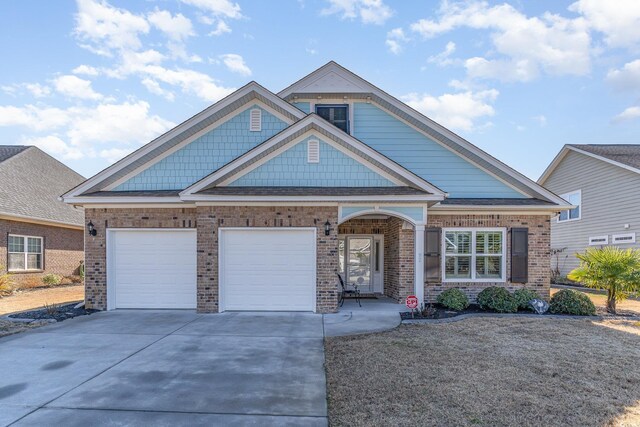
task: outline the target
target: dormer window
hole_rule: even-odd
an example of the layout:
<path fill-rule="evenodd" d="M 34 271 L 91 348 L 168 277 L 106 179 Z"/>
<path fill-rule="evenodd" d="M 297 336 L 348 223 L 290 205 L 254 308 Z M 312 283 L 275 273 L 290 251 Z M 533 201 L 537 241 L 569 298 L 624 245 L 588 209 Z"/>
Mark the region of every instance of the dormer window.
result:
<path fill-rule="evenodd" d="M 344 132 L 349 133 L 349 112 L 348 105 L 337 105 L 315 104 L 316 112 L 319 116 L 333 124 L 335 126 L 343 130 Z"/>

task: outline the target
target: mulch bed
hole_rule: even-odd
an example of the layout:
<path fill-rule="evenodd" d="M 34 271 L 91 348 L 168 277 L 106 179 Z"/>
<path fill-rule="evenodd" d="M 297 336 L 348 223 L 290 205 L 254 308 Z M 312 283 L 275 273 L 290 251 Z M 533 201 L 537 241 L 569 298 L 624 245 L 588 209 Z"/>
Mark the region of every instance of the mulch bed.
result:
<path fill-rule="evenodd" d="M 74 308 L 79 302 L 75 302 L 69 304 L 58 306 L 54 313 L 50 309 L 45 308 L 17 313 L 9 315 L 8 317 L 13 318 L 26 319 L 45 320 L 52 319 L 58 322 L 71 318 L 84 315 L 89 315 L 98 311 L 94 309 L 85 309 L 84 307 Z"/>
<path fill-rule="evenodd" d="M 438 304 L 432 304 L 430 311 L 427 316 L 420 312 L 414 312 L 413 317 L 411 312 L 401 312 L 400 315 L 402 320 L 420 319 L 442 319 L 451 318 L 467 314 L 496 313 L 492 311 L 482 310 L 477 304 L 471 304 L 467 309 L 460 311 L 454 311 L 446 308 Z M 622 310 L 618 309 L 615 316 L 606 312 L 606 309 L 601 307 L 597 307 L 597 316 L 616 318 L 622 318 L 627 317 L 634 318 L 638 317 L 638 313 L 632 311 Z M 509 313 L 512 314 L 534 314 L 533 311 L 526 310 L 521 310 L 516 313 Z M 540 316 L 555 314 L 553 315 L 564 315 L 548 312 Z"/>

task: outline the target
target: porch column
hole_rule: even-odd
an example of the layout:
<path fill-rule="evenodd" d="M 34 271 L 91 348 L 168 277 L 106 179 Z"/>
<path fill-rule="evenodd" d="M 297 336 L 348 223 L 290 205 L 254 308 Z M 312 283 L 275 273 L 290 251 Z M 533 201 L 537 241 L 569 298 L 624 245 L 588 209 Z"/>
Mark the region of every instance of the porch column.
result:
<path fill-rule="evenodd" d="M 414 241 L 414 281 L 415 295 L 418 299 L 419 307 L 424 303 L 424 241 L 425 225 L 414 225 L 415 232 Z"/>

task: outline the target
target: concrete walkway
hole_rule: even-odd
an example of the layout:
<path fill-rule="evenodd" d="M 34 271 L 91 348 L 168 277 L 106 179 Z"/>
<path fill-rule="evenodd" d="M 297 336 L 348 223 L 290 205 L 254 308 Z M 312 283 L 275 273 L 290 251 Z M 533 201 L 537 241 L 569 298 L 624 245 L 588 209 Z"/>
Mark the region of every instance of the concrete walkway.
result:
<path fill-rule="evenodd" d="M 0 425 L 152 425 L 156 426 L 191 425 L 294 425 L 327 426 L 326 385 L 324 363 L 322 316 L 303 313 L 232 313 L 201 315 L 188 311 L 136 311 L 99 312 L 24 333 L 0 339 Z"/>
<path fill-rule="evenodd" d="M 360 305 L 353 299 L 346 299 L 338 313 L 324 314 L 324 332 L 326 337 L 353 335 L 366 333 L 379 332 L 395 328 L 401 323 L 400 311 L 408 311 L 406 307 L 387 297 L 379 297 L 376 299 L 362 299 Z"/>

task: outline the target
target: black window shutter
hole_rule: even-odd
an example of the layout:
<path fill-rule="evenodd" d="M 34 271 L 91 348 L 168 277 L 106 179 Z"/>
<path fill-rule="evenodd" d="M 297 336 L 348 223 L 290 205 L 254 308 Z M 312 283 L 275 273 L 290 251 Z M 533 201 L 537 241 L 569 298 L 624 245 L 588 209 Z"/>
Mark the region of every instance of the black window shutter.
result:
<path fill-rule="evenodd" d="M 427 228 L 425 231 L 424 266 L 424 276 L 425 282 L 441 282 L 440 274 L 441 254 L 441 228 Z"/>
<path fill-rule="evenodd" d="M 528 283 L 528 228 L 511 228 L 511 282 L 516 283 Z"/>

